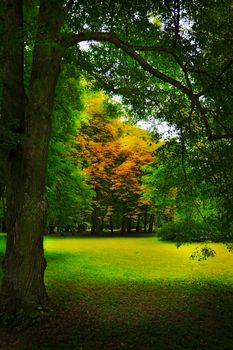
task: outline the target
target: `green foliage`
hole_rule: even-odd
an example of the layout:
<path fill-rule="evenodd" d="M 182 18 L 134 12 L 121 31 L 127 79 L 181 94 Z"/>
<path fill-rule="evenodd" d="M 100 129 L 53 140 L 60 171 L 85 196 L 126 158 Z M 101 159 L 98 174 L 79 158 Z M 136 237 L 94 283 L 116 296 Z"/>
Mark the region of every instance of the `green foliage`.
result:
<path fill-rule="evenodd" d="M 232 193 L 232 167 L 228 165 L 232 164 L 232 143 L 228 141 L 222 141 L 217 144 L 210 144 L 203 139 L 199 140 L 195 140 L 184 139 L 184 134 L 181 134 L 179 138 L 167 141 L 162 147 L 157 150 L 155 161 L 152 166 L 146 168 L 144 180 L 146 192 L 145 196 L 154 202 L 158 210 L 162 227 L 159 233 L 164 239 L 173 239 L 179 241 L 198 241 L 209 240 L 226 242 L 227 241 L 232 241 L 232 211 L 230 208 Z M 170 210 L 171 216 L 165 214 Z M 168 221 L 171 222 L 167 225 L 162 225 Z"/>
<path fill-rule="evenodd" d="M 63 144 L 59 145 L 57 141 L 54 145 L 51 140 L 50 150 L 49 167 L 47 177 L 47 189 L 49 205 L 49 225 L 58 226 L 77 229 L 77 225 L 85 220 L 85 212 L 90 206 L 92 194 L 91 190 L 85 182 L 85 177 L 81 170 L 75 163 L 75 159 L 67 154 Z"/>
<path fill-rule="evenodd" d="M 199 261 L 207 260 L 210 257 L 214 257 L 216 253 L 211 247 L 205 246 L 200 249 L 199 248 L 195 248 L 194 252 L 191 254 L 190 258 L 194 260 L 197 259 Z"/>
<path fill-rule="evenodd" d="M 214 237 L 212 232 L 208 223 L 191 221 L 188 223 L 182 220 L 178 222 L 169 222 L 162 225 L 162 227 L 157 230 L 157 234 L 161 239 L 170 241 L 174 241 L 178 243 L 178 244 L 186 242 L 203 242 L 211 240 L 214 241 Z"/>
<path fill-rule="evenodd" d="M 47 188 L 49 207 L 49 216 L 48 221 L 50 226 L 56 226 L 68 229 L 76 230 L 79 223 L 85 222 L 85 213 L 90 207 L 93 194 L 90 188 L 86 183 L 86 178 L 81 168 L 77 166 L 77 161 L 74 152 L 76 143 L 75 138 L 82 122 L 84 117 L 81 112 L 83 107 L 82 97 L 83 95 L 83 89 L 80 83 L 77 70 L 72 66 L 65 66 L 58 85 L 53 118 L 53 125 L 52 138 L 50 144 L 49 160 L 47 178 Z"/>

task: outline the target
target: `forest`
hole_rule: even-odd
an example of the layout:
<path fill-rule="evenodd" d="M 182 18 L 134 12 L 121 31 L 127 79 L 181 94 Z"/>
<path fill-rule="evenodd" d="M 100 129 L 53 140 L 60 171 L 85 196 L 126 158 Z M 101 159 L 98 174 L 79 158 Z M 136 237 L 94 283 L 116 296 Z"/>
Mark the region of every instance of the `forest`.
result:
<path fill-rule="evenodd" d="M 233 5 L 231 0 L 131 0 L 101 1 L 79 0 L 0 0 L 0 252 L 1 268 L 0 318 L 5 326 L 14 325 L 47 322 L 53 314 L 67 321 L 72 308 L 84 316 L 83 308 L 94 314 L 92 300 L 99 304 L 95 294 L 103 287 L 106 297 L 98 311 L 105 320 L 104 312 L 116 313 L 110 334 L 125 311 L 120 315 L 120 303 L 115 310 L 111 303 L 104 309 L 109 301 L 120 296 L 120 286 L 129 293 L 145 296 L 146 290 L 150 294 L 157 311 L 162 306 L 152 297 L 163 291 L 168 305 L 171 301 L 168 290 L 174 295 L 173 304 L 160 316 L 166 320 L 167 312 L 176 312 L 183 292 L 194 306 L 190 315 L 183 304 L 185 317 L 192 321 L 198 307 L 195 299 L 198 293 L 205 299 L 209 293 L 221 310 L 226 327 L 226 344 L 230 344 L 233 304 L 230 296 L 232 292 L 232 277 L 227 268 L 233 263 L 230 253 L 233 249 L 233 82 L 232 35 Z M 165 327 L 157 337 L 162 341 L 156 348 L 154 334 L 145 335 L 149 323 L 154 321 L 145 318 L 140 335 L 154 341 L 137 345 L 133 335 L 125 342 L 123 338 L 124 327 L 118 329 L 120 339 L 116 346 L 104 336 L 105 322 L 100 328 L 104 340 L 75 338 L 66 348 L 88 349 L 167 349 L 226 349 L 211 324 L 209 337 L 197 345 L 193 339 L 203 332 L 202 322 L 212 322 L 207 310 L 188 343 L 183 346 L 185 322 L 179 325 L 172 323 L 172 333 L 180 329 L 178 345 L 174 347 L 175 338 L 166 345 L 163 341 L 166 337 Z M 200 264 L 197 270 L 194 262 L 186 262 L 187 273 L 178 269 L 185 255 L 177 256 L 172 247 L 177 246 Z M 71 293 L 67 300 L 71 307 L 57 313 L 55 305 L 65 305 L 66 288 Z M 23 349 L 24 345 L 15 334 L 11 349 Z M 80 318 L 79 323 L 86 322 L 95 335 L 95 328 L 87 318 Z M 145 262 L 145 268 L 135 258 L 138 253 Z M 113 272 L 114 280 L 105 270 L 106 263 Z M 130 313 L 129 322 L 139 322 L 137 317 Z M 54 271 L 54 258 L 62 272 Z M 65 348 L 55 344 L 42 349 Z M 74 304 L 78 294 L 83 304 Z M 3 338 L 10 339 L 9 331 L 4 331 Z M 137 309 L 137 302 L 133 295 L 133 309 Z M 172 270 L 176 258 L 178 262 L 176 271 Z M 157 265 L 161 274 L 152 273 Z M 183 244 L 191 244 L 194 250 L 190 250 Z M 153 255 L 161 256 L 161 264 Z M 216 322 L 217 310 L 212 316 Z M 205 279 L 204 266 L 208 266 Z M 85 291 L 91 295 L 87 301 Z M 136 270 L 130 270 L 132 262 Z M 194 271 L 193 279 L 188 271 Z M 112 297 L 107 293 L 112 288 Z M 67 268 L 67 279 L 63 273 Z"/>

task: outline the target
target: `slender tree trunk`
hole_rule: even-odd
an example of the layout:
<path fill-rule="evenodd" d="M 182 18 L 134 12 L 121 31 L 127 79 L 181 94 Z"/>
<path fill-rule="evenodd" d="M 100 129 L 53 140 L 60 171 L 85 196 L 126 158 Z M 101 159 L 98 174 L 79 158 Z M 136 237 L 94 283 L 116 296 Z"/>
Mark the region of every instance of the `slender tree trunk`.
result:
<path fill-rule="evenodd" d="M 99 234 L 100 234 L 101 230 L 100 210 L 99 206 L 99 202 L 100 196 L 99 191 L 100 190 L 96 189 L 96 194 L 95 201 L 93 206 L 93 210 L 91 216 L 91 233 L 94 237 L 95 236 Z"/>
<path fill-rule="evenodd" d="M 144 233 L 147 233 L 147 229 L 148 219 L 148 208 L 146 205 L 144 212 Z"/>
<path fill-rule="evenodd" d="M 120 231 L 122 235 L 125 235 L 126 231 L 126 226 L 127 228 L 126 223 L 127 225 L 126 217 L 123 213 L 122 217 L 121 226 L 121 231 Z"/>
<path fill-rule="evenodd" d="M 109 217 L 109 225 L 111 232 L 112 235 L 113 233 L 113 217 L 111 214 Z"/>
<path fill-rule="evenodd" d="M 132 228 L 132 218 L 133 217 L 129 216 L 127 218 L 127 233 L 129 233 L 130 235 Z"/>
<path fill-rule="evenodd" d="M 151 214 L 149 218 L 149 222 L 148 233 L 152 233 L 153 232 L 153 228 L 155 219 L 155 215 L 153 214 Z"/>
<path fill-rule="evenodd" d="M 98 208 L 94 205 L 94 206 L 91 217 L 91 234 L 94 236 L 98 235 L 99 233 L 100 235 L 101 229 L 101 223 L 99 217 L 99 212 Z"/>
<path fill-rule="evenodd" d="M 53 104 L 55 89 L 59 73 L 61 57 L 59 50 L 53 47 L 61 24 L 61 3 L 53 6 L 42 0 L 38 19 L 38 31 L 34 51 L 27 106 L 24 105 L 23 63 L 23 41 L 21 36 L 23 31 L 22 1 L 5 0 L 6 8 L 6 14 L 5 31 L 9 41 L 6 50 L 3 82 L 2 119 L 9 128 L 8 119 L 16 126 L 17 130 L 11 130 L 22 136 L 13 147 L 9 148 L 9 152 L 5 152 L 5 170 L 7 182 L 7 245 L 3 265 L 3 277 L 1 293 L 1 307 L 4 312 L 12 313 L 21 308 L 28 310 L 47 305 L 48 299 L 44 283 L 44 272 L 46 265 L 43 248 L 43 234 L 46 228 L 47 202 L 45 192 L 45 181 Z M 11 45 L 15 41 L 20 44 Z"/>
<path fill-rule="evenodd" d="M 137 218 L 136 229 L 136 233 L 140 233 L 140 227 L 141 219 L 141 215 L 139 214 Z"/>

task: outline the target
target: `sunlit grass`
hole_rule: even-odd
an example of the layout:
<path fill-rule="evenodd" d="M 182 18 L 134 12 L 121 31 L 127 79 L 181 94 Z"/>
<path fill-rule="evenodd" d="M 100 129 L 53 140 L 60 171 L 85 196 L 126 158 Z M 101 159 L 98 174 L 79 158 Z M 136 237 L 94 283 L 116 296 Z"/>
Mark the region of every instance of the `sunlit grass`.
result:
<path fill-rule="evenodd" d="M 45 239 L 45 250 L 48 260 L 47 279 L 53 279 L 55 274 L 59 274 L 59 268 L 62 268 L 62 275 L 58 278 L 75 280 L 80 282 L 84 279 L 99 283 L 104 282 L 123 282 L 130 281 L 147 282 L 184 280 L 193 281 L 200 279 L 229 282 L 233 282 L 233 254 L 228 252 L 225 244 L 209 244 L 216 252 L 216 256 L 205 261 L 198 261 L 190 259 L 190 255 L 192 254 L 195 247 L 201 246 L 201 244 L 184 245 L 178 248 L 174 243 L 161 242 L 156 238 L 51 238 L 49 237 Z"/>
<path fill-rule="evenodd" d="M 76 282 L 80 284 L 89 282 L 96 283 L 143 282 L 153 282 L 192 281 L 205 280 L 218 282 L 233 283 L 233 253 L 229 253 L 225 245 L 217 243 L 210 244 L 208 245 L 216 251 L 216 256 L 203 261 L 192 260 L 190 257 L 196 247 L 200 247 L 204 244 L 197 244 L 183 245 L 177 248 L 175 243 L 160 241 L 156 238 L 87 238 L 61 237 L 45 237 L 44 244 L 48 265 L 46 272 L 46 282 L 49 283 L 54 280 Z M 5 247 L 5 238 L 2 234 L 0 237 L 0 253 L 3 254 Z"/>

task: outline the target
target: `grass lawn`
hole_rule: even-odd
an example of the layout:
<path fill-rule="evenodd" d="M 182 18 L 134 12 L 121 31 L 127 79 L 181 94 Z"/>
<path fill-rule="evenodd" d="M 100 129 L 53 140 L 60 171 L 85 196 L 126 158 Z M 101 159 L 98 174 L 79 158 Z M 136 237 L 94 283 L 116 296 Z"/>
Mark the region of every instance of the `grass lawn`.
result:
<path fill-rule="evenodd" d="M 223 244 L 210 244 L 217 252 L 216 258 L 210 258 L 206 261 L 194 261 L 189 258 L 197 244 L 182 246 L 177 249 L 175 244 L 160 241 L 156 238 L 91 238 L 45 237 L 45 249 L 48 265 L 46 272 L 46 283 L 50 296 L 59 306 L 52 319 L 46 323 L 22 330 L 0 330 L 0 349 L 20 350 L 29 349 L 76 349 L 80 350 L 119 349 L 153 350 L 186 349 L 200 350 L 221 349 L 233 349 L 233 254 L 228 252 Z M 4 236 L 0 236 L 0 251 L 3 252 L 5 241 Z"/>

